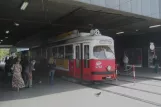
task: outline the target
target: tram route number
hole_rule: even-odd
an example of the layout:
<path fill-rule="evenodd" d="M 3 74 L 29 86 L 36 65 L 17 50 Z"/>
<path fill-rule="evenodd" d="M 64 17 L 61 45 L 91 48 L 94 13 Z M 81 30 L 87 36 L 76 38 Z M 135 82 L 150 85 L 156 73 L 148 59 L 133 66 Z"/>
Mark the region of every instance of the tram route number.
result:
<path fill-rule="evenodd" d="M 98 63 L 97 61 L 95 67 L 98 68 L 102 68 L 102 62 L 98 61 Z"/>

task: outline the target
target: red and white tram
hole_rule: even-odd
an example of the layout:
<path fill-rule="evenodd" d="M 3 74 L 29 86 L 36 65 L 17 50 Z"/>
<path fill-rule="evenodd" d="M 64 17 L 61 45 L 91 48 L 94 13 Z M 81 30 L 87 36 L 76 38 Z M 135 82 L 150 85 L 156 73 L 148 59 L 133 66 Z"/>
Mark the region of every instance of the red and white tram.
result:
<path fill-rule="evenodd" d="M 103 80 L 107 78 L 115 79 L 117 75 L 116 76 L 115 67 L 115 62 L 114 45 L 114 41 L 111 37 L 107 36 L 104 36 L 100 34 L 99 30 L 95 29 L 97 30 L 91 30 L 91 32 L 89 33 L 80 33 L 76 31 L 68 33 L 58 36 L 57 39 L 52 40 L 50 39 L 51 42 L 54 43 L 53 46 L 47 48 L 48 56 L 50 52 L 52 52 L 56 65 L 56 74 L 59 75 L 64 76 L 68 76 L 85 80 L 90 81 L 99 81 Z M 62 38 L 58 40 L 58 37 Z"/>
<path fill-rule="evenodd" d="M 88 81 L 101 81 L 107 78 L 114 79 L 116 79 L 115 64 L 114 44 L 114 40 L 110 37 L 108 36 L 104 36 L 100 34 L 99 30 L 95 29 L 97 30 L 91 30 L 91 32 L 89 33 L 77 32 L 79 31 L 70 32 L 60 35 L 53 39 L 51 37 L 49 40 L 49 45 L 51 46 L 48 46 L 47 51 L 43 51 L 46 53 L 47 58 L 48 58 L 52 55 L 54 58 L 56 65 L 56 75 L 63 76 L 68 76 Z"/>

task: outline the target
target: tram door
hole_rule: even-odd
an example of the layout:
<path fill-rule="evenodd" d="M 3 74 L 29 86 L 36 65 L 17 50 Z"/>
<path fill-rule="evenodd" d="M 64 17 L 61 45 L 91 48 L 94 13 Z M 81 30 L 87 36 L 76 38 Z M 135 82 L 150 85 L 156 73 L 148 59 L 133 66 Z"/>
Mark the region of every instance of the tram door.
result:
<path fill-rule="evenodd" d="M 85 80 L 89 80 L 91 75 L 90 68 L 89 64 L 90 66 L 89 55 L 89 47 L 90 49 L 89 45 L 90 47 L 89 43 L 84 43 L 83 46 L 83 67 L 82 65 L 83 71 L 83 79 Z"/>
<path fill-rule="evenodd" d="M 78 78 L 82 79 L 83 73 L 83 68 L 82 70 L 83 64 L 82 65 L 83 53 L 83 44 L 77 44 L 75 47 L 75 73 L 74 73 L 76 78 Z"/>

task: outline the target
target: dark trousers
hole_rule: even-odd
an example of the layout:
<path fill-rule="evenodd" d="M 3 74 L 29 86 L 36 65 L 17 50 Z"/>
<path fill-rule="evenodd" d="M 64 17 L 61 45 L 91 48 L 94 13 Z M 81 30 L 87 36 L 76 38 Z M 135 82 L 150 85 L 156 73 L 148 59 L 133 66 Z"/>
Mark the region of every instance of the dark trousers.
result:
<path fill-rule="evenodd" d="M 49 81 L 52 86 L 54 83 L 54 78 L 55 70 L 50 70 L 49 75 Z"/>
<path fill-rule="evenodd" d="M 22 77 L 26 86 L 28 78 L 28 77 L 26 72 L 22 72 Z"/>
<path fill-rule="evenodd" d="M 154 72 L 157 73 L 158 73 L 159 69 L 159 64 L 155 64 L 154 68 Z"/>

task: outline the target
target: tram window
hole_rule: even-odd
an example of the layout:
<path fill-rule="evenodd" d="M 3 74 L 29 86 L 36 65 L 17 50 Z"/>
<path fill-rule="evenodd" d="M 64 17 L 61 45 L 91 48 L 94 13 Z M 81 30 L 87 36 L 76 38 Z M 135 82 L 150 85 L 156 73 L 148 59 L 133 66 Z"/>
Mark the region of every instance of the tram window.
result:
<path fill-rule="evenodd" d="M 89 68 L 89 45 L 84 45 L 84 68 Z"/>
<path fill-rule="evenodd" d="M 89 59 L 89 45 L 84 45 L 84 59 Z"/>
<path fill-rule="evenodd" d="M 68 45 L 66 46 L 65 47 L 65 59 L 73 59 L 73 45 Z"/>
<path fill-rule="evenodd" d="M 56 47 L 55 46 L 52 50 L 53 56 L 54 58 L 58 58 L 58 48 Z"/>
<path fill-rule="evenodd" d="M 114 54 L 115 53 L 111 50 L 112 49 L 107 46 L 95 46 L 93 50 L 93 54 L 96 58 L 101 59 L 114 59 L 115 58 Z"/>
<path fill-rule="evenodd" d="M 76 59 L 80 59 L 80 57 L 79 52 L 80 54 L 79 50 L 79 46 L 76 46 Z"/>
<path fill-rule="evenodd" d="M 80 59 L 79 61 L 80 57 L 80 51 L 79 46 L 76 46 L 76 68 L 80 68 Z"/>
<path fill-rule="evenodd" d="M 62 47 L 58 47 L 58 58 L 60 59 L 64 59 L 64 46 L 60 46 Z"/>

